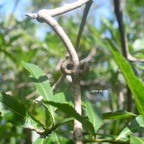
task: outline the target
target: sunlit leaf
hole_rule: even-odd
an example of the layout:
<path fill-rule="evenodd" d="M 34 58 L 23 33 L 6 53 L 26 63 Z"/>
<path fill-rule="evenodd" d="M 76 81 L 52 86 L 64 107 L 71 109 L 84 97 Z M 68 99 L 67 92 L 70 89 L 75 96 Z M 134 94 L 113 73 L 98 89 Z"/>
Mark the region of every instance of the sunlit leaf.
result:
<path fill-rule="evenodd" d="M 132 135 L 130 137 L 130 144 L 144 144 L 144 138 L 140 138 Z"/>
<path fill-rule="evenodd" d="M 22 62 L 25 68 L 30 72 L 32 81 L 33 81 L 39 92 L 43 97 L 44 100 L 53 100 L 54 97 L 53 96 L 52 89 L 49 83 L 49 82 L 48 78 L 40 68 L 36 65 L 28 63 Z"/>
<path fill-rule="evenodd" d="M 144 119 L 141 115 L 137 117 L 133 120 L 131 122 L 128 126 L 123 129 L 117 138 L 117 140 L 122 139 L 120 138 L 126 137 L 126 136 L 131 134 L 134 133 L 138 132 L 144 129 Z"/>
<path fill-rule="evenodd" d="M 45 138 L 38 138 L 37 140 L 32 143 L 35 144 L 50 144 L 52 142 L 51 139 Z"/>
<path fill-rule="evenodd" d="M 54 99 L 54 97 L 52 91 L 52 87 L 50 85 L 47 77 L 41 69 L 36 65 L 28 63 L 23 62 L 24 67 L 30 72 L 31 76 L 31 78 L 37 89 L 39 93 L 43 98 L 44 100 L 51 101 L 49 100 L 53 101 Z M 55 123 L 54 112 L 54 108 L 50 106 L 48 108 L 51 114 L 53 122 Z"/>
<path fill-rule="evenodd" d="M 144 92 L 144 86 L 142 82 L 142 81 L 139 80 L 135 75 L 129 63 L 128 62 L 116 48 L 112 42 L 110 41 L 112 40 L 107 39 L 107 43 L 110 49 L 111 53 L 112 53 L 115 60 L 122 72 L 123 76 L 124 76 L 127 83 L 131 91 L 134 96 L 135 101 L 137 106 L 137 108 L 140 114 L 144 116 L 144 100 L 143 96 Z"/>

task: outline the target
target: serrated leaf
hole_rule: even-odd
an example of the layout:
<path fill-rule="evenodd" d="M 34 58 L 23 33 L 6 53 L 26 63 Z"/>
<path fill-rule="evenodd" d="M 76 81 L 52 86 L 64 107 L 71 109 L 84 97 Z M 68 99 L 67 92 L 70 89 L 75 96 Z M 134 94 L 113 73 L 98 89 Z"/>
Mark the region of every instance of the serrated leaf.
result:
<path fill-rule="evenodd" d="M 35 85 L 40 95 L 42 95 L 44 100 L 51 101 L 55 100 L 54 99 L 54 97 L 52 91 L 52 87 L 50 85 L 47 77 L 41 69 L 36 65 L 28 63 L 22 62 L 24 66 L 30 73 L 32 77 L 31 77 L 33 82 Z M 51 112 L 52 119 L 55 124 L 54 112 L 54 108 L 50 106 L 48 107 L 50 114 Z"/>
<path fill-rule="evenodd" d="M 144 138 L 140 138 L 132 135 L 130 137 L 130 144 L 144 144 Z"/>
<path fill-rule="evenodd" d="M 40 68 L 36 65 L 28 63 L 22 62 L 23 66 L 30 72 L 32 80 L 37 88 L 40 95 L 42 95 L 44 100 L 48 100 L 49 102 L 49 100 L 53 101 L 54 97 L 53 98 L 52 88 L 49 83 L 49 82 L 48 78 Z"/>
<path fill-rule="evenodd" d="M 107 43 L 110 49 L 111 53 L 112 53 L 115 60 L 122 72 L 123 76 L 124 76 L 127 83 L 134 97 L 137 107 L 138 110 L 140 114 L 144 117 L 144 94 L 143 96 L 144 92 L 144 86 L 142 82 L 142 81 L 139 80 L 135 75 L 129 63 L 128 62 L 116 48 L 112 42 L 110 41 L 112 40 L 107 39 Z"/>
<path fill-rule="evenodd" d="M 133 120 L 131 122 L 126 128 L 124 128 L 116 139 L 118 140 L 122 138 L 127 136 L 128 135 L 132 134 L 133 133 L 139 132 L 139 131 L 143 130 L 144 126 L 144 119 L 141 115 L 137 117 Z"/>
<path fill-rule="evenodd" d="M 36 124 L 28 115 L 26 109 L 26 107 L 19 101 L 13 96 L 10 96 L 4 93 L 0 93 L 0 102 L 2 117 L 6 120 L 16 125 L 21 125 L 23 127 L 31 127 L 36 126 Z"/>
<path fill-rule="evenodd" d="M 68 103 L 58 103 L 50 101 L 44 101 L 44 103 L 51 105 L 58 108 L 60 110 L 64 112 L 67 116 L 75 118 L 77 120 L 83 124 L 83 128 L 84 127 L 90 132 L 94 135 L 95 135 L 95 131 L 93 126 L 91 122 L 86 118 L 88 117 L 84 117 L 78 114 L 72 106 Z"/>
<path fill-rule="evenodd" d="M 98 129 L 99 129 L 103 122 L 102 120 L 102 116 L 100 112 L 96 109 L 94 109 L 94 108 L 90 102 L 86 102 L 86 109 L 88 117 L 90 121 L 93 125 L 95 130 L 95 134 L 96 133 Z"/>
<path fill-rule="evenodd" d="M 106 119 L 124 119 L 132 117 L 135 117 L 136 115 L 134 113 L 125 111 L 126 110 L 118 110 L 114 112 L 111 112 L 103 113 L 103 118 Z"/>

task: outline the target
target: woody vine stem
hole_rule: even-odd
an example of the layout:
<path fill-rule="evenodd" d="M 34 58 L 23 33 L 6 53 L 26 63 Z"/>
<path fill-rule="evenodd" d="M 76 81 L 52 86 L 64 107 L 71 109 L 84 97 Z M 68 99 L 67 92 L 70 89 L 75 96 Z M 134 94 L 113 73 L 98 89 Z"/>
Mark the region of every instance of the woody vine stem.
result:
<path fill-rule="evenodd" d="M 72 43 L 69 38 L 66 34 L 63 29 L 53 17 L 67 12 L 77 8 L 85 4 L 86 4 L 82 21 L 80 27 L 76 44 L 76 48 L 78 47 L 80 39 L 86 19 L 89 9 L 92 3 L 92 0 L 79 0 L 70 4 L 67 4 L 61 7 L 55 9 L 49 10 L 44 9 L 39 11 L 39 12 L 34 14 L 30 13 L 28 13 L 25 15 L 33 19 L 37 19 L 38 22 L 44 22 L 48 24 L 56 33 L 60 38 L 64 44 L 68 52 L 70 57 L 65 60 L 61 65 L 61 69 L 64 74 L 67 75 L 71 75 L 72 79 L 73 88 L 74 106 L 76 111 L 81 115 L 81 94 L 80 79 L 80 75 L 89 69 L 87 63 L 84 63 L 80 62 L 76 51 Z M 73 135 L 74 139 L 76 142 L 76 144 L 82 144 L 83 142 L 82 125 L 79 121 L 75 120 L 74 121 L 74 130 Z"/>

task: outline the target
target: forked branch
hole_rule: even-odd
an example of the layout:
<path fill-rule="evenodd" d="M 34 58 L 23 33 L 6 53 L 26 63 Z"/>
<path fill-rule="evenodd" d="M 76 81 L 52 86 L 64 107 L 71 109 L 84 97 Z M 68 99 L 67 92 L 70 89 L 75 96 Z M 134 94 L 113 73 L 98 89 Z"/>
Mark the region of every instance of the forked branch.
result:
<path fill-rule="evenodd" d="M 65 62 L 67 63 L 68 61 L 71 65 L 70 69 L 69 66 L 64 63 L 63 65 L 63 69 L 71 72 L 70 74 L 72 78 L 73 86 L 73 92 L 75 109 L 81 116 L 81 97 L 80 78 L 80 73 L 81 73 L 86 70 L 87 70 L 87 64 L 81 64 L 79 61 L 79 59 L 75 49 L 71 41 L 62 28 L 53 17 L 64 13 L 77 8 L 88 2 L 89 2 L 88 10 L 89 10 L 92 0 L 79 0 L 70 4 L 67 4 L 61 7 L 55 9 L 49 10 L 40 10 L 38 13 L 34 14 L 28 14 L 27 12 L 26 16 L 36 19 L 40 22 L 44 22 L 46 23 L 55 31 L 62 41 L 67 49 L 68 52 L 70 56 L 70 59 Z M 77 144 L 82 144 L 83 142 L 82 125 L 79 121 L 75 120 L 74 123 L 74 136 L 76 143 Z M 87 15 L 88 12 L 84 13 Z M 85 23 L 85 18 L 82 22 L 84 21 Z M 83 32 L 80 32 L 80 36 L 81 34 Z M 83 30 L 83 25 L 82 28 Z"/>

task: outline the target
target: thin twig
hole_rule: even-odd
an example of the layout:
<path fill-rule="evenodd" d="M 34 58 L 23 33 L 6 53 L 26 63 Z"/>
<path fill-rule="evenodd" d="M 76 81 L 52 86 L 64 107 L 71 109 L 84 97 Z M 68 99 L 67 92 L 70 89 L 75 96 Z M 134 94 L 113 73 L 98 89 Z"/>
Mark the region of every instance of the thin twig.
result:
<path fill-rule="evenodd" d="M 53 92 L 55 92 L 57 88 L 61 85 L 62 81 L 64 80 L 66 75 L 63 74 L 63 76 L 62 74 L 53 86 L 53 88 L 52 86 Z"/>
<path fill-rule="evenodd" d="M 59 71 L 61 66 L 61 64 L 64 60 L 64 58 L 60 58 L 57 63 L 54 70 L 57 71 Z"/>
<path fill-rule="evenodd" d="M 125 58 L 127 58 L 128 54 L 128 46 L 127 39 L 126 35 L 125 30 L 123 19 L 123 8 L 121 6 L 121 2 L 120 0 L 113 0 L 114 3 L 115 13 L 118 23 L 119 27 L 119 29 L 121 40 L 122 51 Z M 122 1 L 123 2 L 125 1 L 122 0 Z"/>
<path fill-rule="evenodd" d="M 115 12 L 116 17 L 118 22 L 120 35 L 121 39 L 120 38 L 121 42 L 122 50 L 124 57 L 128 59 L 130 61 L 135 61 L 144 62 L 144 59 L 139 59 L 132 56 L 129 51 L 128 46 L 128 42 L 125 30 L 125 28 L 123 20 L 123 11 L 124 7 L 122 7 L 122 3 L 124 6 L 125 1 L 123 0 L 113 0 Z"/>
<path fill-rule="evenodd" d="M 93 47 L 90 51 L 87 57 L 81 60 L 82 64 L 84 62 L 88 62 L 92 60 L 92 59 L 96 54 L 96 47 Z"/>
<path fill-rule="evenodd" d="M 34 91 L 25 97 L 26 100 L 28 100 L 32 98 L 37 95 L 37 90 Z"/>
<path fill-rule="evenodd" d="M 75 48 L 78 49 L 81 37 L 84 27 L 87 17 L 88 14 L 93 1 L 91 0 L 88 2 L 87 3 L 85 7 L 82 19 L 79 30 L 78 35 L 76 41 Z"/>

